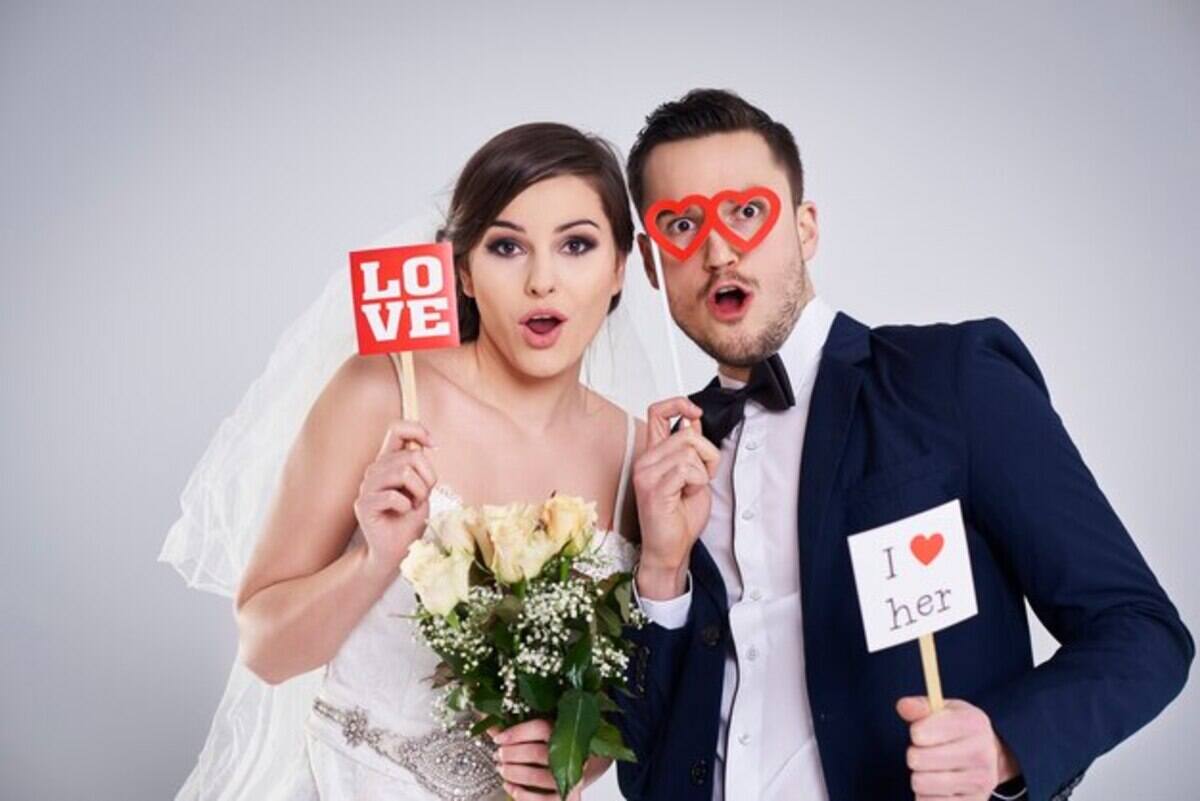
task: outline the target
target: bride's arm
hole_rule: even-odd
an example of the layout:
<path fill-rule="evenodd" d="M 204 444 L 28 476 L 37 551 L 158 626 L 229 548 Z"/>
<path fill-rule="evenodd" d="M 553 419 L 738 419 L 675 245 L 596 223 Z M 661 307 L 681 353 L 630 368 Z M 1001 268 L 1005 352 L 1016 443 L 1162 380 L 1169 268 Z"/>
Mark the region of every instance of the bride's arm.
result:
<path fill-rule="evenodd" d="M 385 359 L 352 357 L 341 367 L 314 404 L 290 452 L 268 516 L 236 597 L 240 658 L 258 677 L 275 684 L 328 663 L 356 624 L 390 584 L 411 540 L 420 534 L 427 508 L 424 500 L 435 479 L 422 452 L 402 450 L 404 436 L 424 438 L 410 424 L 391 422 L 400 416 L 396 382 L 376 371 L 391 370 Z M 356 526 L 356 509 L 367 534 L 367 547 L 345 547 Z M 414 510 L 409 499 L 415 496 L 420 506 Z"/>

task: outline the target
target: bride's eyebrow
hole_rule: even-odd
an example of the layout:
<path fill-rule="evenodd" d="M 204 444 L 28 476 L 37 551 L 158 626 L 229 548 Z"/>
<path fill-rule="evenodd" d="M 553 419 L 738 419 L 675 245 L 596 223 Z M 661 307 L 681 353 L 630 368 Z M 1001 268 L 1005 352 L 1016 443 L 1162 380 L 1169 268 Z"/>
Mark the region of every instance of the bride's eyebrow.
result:
<path fill-rule="evenodd" d="M 555 233 L 559 233 L 577 225 L 586 224 L 599 229 L 599 225 L 591 219 L 585 218 L 581 218 L 558 226 L 555 230 Z"/>
<path fill-rule="evenodd" d="M 525 233 L 525 229 L 517 224 L 502 219 L 498 219 L 492 222 L 491 227 L 500 227 L 514 230 L 521 233 Z"/>

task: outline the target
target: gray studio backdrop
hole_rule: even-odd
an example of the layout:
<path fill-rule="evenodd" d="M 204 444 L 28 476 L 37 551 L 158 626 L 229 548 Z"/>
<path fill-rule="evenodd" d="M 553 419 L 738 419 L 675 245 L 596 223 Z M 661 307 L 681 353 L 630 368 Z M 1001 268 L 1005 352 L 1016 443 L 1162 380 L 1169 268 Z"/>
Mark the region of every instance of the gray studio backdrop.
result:
<path fill-rule="evenodd" d="M 466 156 L 489 135 L 516 122 L 551 118 L 598 130 L 626 151 L 647 111 L 695 84 L 735 88 L 794 128 L 824 228 L 814 279 L 830 303 L 872 323 L 1002 316 L 1024 336 L 1048 377 L 1054 401 L 1095 474 L 1193 631 L 1200 625 L 1194 483 L 1200 468 L 1196 399 L 1197 218 L 1200 214 L 1200 14 L 1195 3 L 940 3 L 819 6 L 799 3 L 341 3 L 61 3 L 5 0 L 0 5 L 0 361 L 0 494 L 4 531 L 0 576 L 0 796 L 6 799 L 169 800 L 195 760 L 234 655 L 235 630 L 227 601 L 192 591 L 155 559 L 184 483 L 213 431 L 261 369 L 278 336 L 355 249 L 446 191 Z M 1087 801 L 1196 798 L 1200 777 L 1194 753 L 1200 697 L 1195 681 L 1165 714 L 1094 766 L 1076 796 Z M 698 387 L 709 368 L 689 351 L 687 377 Z M 612 778 L 588 797 L 617 798 Z M 1040 658 L 1054 646 L 1039 632 Z"/>

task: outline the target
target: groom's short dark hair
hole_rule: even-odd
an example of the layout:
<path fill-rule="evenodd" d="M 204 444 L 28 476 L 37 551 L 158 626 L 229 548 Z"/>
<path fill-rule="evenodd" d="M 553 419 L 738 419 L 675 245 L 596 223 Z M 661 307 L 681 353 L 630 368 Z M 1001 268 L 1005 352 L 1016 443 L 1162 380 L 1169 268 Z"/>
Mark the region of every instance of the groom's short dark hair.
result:
<path fill-rule="evenodd" d="M 693 89 L 678 100 L 662 103 L 646 119 L 646 124 L 638 134 L 627 161 L 627 179 L 635 206 L 642 212 L 644 198 L 643 175 L 646 160 L 654 147 L 665 143 L 720 133 L 750 130 L 762 136 L 776 160 L 787 172 L 793 200 L 797 205 L 803 200 L 803 171 L 798 148 L 790 131 L 763 111 L 730 91 L 713 89 Z"/>

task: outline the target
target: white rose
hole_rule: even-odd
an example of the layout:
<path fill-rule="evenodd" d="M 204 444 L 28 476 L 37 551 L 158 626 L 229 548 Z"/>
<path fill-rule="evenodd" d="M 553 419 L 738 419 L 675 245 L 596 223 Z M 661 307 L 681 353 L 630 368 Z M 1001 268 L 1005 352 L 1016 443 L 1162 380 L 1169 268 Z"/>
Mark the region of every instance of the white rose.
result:
<path fill-rule="evenodd" d="M 468 507 L 462 507 L 442 512 L 430 520 L 428 525 L 432 530 L 436 539 L 446 551 L 461 550 L 473 555 L 476 545 L 476 530 L 480 529 L 482 522 L 478 510 Z"/>
<path fill-rule="evenodd" d="M 597 518 L 595 502 L 584 502 L 582 498 L 571 496 L 554 496 L 543 505 L 541 519 L 550 538 L 561 548 L 569 543 L 570 547 L 568 553 L 575 555 L 584 551 L 590 542 Z"/>
<path fill-rule="evenodd" d="M 494 575 L 503 583 L 512 584 L 537 575 L 546 561 L 558 552 L 559 548 L 538 526 L 539 518 L 538 508 L 528 504 L 512 504 L 504 507 L 488 506 L 483 507 L 484 524 L 494 553 L 488 564 Z"/>
<path fill-rule="evenodd" d="M 419 540 L 411 544 L 407 555 L 400 566 L 401 574 L 412 584 L 422 603 L 430 613 L 443 616 L 449 614 L 458 603 L 467 599 L 469 592 L 469 574 L 474 554 L 456 548 L 447 553 L 430 541 Z"/>

